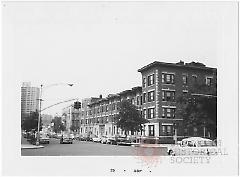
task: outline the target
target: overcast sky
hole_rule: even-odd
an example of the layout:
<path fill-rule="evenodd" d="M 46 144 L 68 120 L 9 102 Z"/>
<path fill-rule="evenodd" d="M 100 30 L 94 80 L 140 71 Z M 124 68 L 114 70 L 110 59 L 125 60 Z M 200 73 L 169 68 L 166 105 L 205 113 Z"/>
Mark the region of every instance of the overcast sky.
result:
<path fill-rule="evenodd" d="M 224 9 L 224 4 L 192 2 L 153 2 L 149 3 L 143 2 L 111 2 L 54 2 L 31 2 L 20 3 L 13 2 L 5 4 L 3 11 L 5 15 L 3 21 L 7 24 L 5 30 L 9 31 L 6 36 L 10 39 L 7 46 L 13 50 L 15 76 L 20 84 L 25 81 L 31 81 L 33 86 L 47 85 L 57 83 L 74 83 L 73 87 L 61 85 L 45 89 L 43 96 L 43 108 L 60 101 L 72 98 L 98 97 L 102 93 L 104 97 L 111 93 L 116 93 L 141 85 L 141 74 L 137 72 L 138 69 L 154 61 L 171 62 L 177 62 L 181 60 L 188 62 L 194 61 L 202 62 L 211 67 L 217 67 L 217 61 L 221 53 L 222 34 L 225 23 L 222 13 Z M 60 105 L 43 112 L 55 115 L 55 113 L 61 114 L 61 109 L 70 103 Z"/>

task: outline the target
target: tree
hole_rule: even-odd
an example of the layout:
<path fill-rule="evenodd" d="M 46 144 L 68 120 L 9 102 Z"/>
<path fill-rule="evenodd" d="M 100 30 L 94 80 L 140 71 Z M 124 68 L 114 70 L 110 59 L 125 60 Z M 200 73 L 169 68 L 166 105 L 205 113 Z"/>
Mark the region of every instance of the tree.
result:
<path fill-rule="evenodd" d="M 137 107 L 129 102 L 130 101 L 125 100 L 121 102 L 120 101 L 119 108 L 119 113 L 116 118 L 117 120 L 117 126 L 121 128 L 121 129 L 125 131 L 125 135 L 126 133 L 126 131 L 130 131 L 133 133 L 134 131 L 138 131 L 142 130 L 142 124 L 146 123 L 149 121 L 143 118 L 142 117 L 140 113 L 137 109 Z"/>
<path fill-rule="evenodd" d="M 22 116 L 22 129 L 28 131 L 30 131 L 34 129 L 36 131 L 37 131 L 38 125 L 38 118 L 39 114 L 37 110 L 35 112 L 31 112 L 30 115 L 26 115 Z M 42 122 L 40 118 L 40 131 L 42 127 Z"/>
<path fill-rule="evenodd" d="M 54 123 L 53 127 L 53 131 L 56 133 L 58 133 L 62 131 L 65 131 L 66 128 L 62 121 L 62 118 L 60 117 L 56 117 L 58 116 L 54 117 L 54 120 L 53 118 L 52 123 Z"/>
<path fill-rule="evenodd" d="M 79 128 L 79 126 L 73 123 L 70 128 L 72 131 L 77 131 Z"/>
<path fill-rule="evenodd" d="M 183 119 L 183 124 L 187 129 L 195 127 L 197 128 L 201 128 L 205 127 L 212 136 L 212 137 L 216 138 L 217 134 L 217 92 L 216 85 L 209 86 L 203 85 L 195 85 L 188 93 L 178 98 L 178 102 L 179 106 L 178 107 L 177 116 Z"/>

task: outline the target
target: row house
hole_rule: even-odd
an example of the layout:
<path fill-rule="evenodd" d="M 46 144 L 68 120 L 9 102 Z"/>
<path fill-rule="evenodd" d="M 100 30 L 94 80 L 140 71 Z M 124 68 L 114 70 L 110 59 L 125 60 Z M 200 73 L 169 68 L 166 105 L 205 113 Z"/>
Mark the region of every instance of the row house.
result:
<path fill-rule="evenodd" d="M 202 136 L 202 130 L 197 130 L 196 126 L 191 128 L 194 130 L 188 130 L 183 128 L 182 121 L 181 117 L 177 117 L 176 112 L 178 108 L 177 98 L 188 92 L 190 90 L 197 84 L 201 85 L 205 84 L 209 86 L 216 84 L 216 79 L 217 69 L 208 67 L 201 63 L 197 63 L 193 62 L 189 63 L 185 63 L 181 61 L 178 63 L 165 63 L 156 61 L 137 70 L 142 74 L 142 103 L 143 101 L 142 109 L 142 113 L 145 118 L 149 120 L 149 123 L 146 123 L 144 127 L 146 136 L 156 136 L 162 139 L 168 138 L 172 139 L 173 136 L 176 130 L 177 131 L 178 139 L 188 134 L 189 136 L 189 132 L 194 132 L 195 137 L 196 135 Z"/>
<path fill-rule="evenodd" d="M 131 101 L 132 104 L 136 105 L 140 112 L 141 110 L 141 94 L 142 90 L 141 87 L 135 87 L 130 90 L 126 90 L 117 94 L 109 94 L 106 98 L 102 98 L 102 96 L 100 96 L 100 98 L 90 101 L 88 101 L 86 105 L 82 106 L 81 110 L 82 114 L 80 114 L 80 134 L 85 135 L 108 136 L 121 135 L 125 134 L 125 132 L 118 128 L 116 124 L 117 120 L 116 121 L 116 116 L 118 113 L 118 106 L 121 100 L 127 100 Z M 82 104 L 86 103 L 83 100 Z M 131 133 L 132 132 L 127 132 L 127 133 Z"/>

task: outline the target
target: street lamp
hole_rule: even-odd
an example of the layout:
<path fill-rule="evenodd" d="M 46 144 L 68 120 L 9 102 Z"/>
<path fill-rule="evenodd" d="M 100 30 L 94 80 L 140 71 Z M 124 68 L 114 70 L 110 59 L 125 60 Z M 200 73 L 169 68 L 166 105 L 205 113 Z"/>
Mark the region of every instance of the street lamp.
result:
<path fill-rule="evenodd" d="M 38 122 L 37 137 L 36 143 L 37 147 L 39 145 L 40 135 L 40 127 L 41 113 L 41 102 L 43 101 L 42 98 L 42 93 L 43 85 L 41 84 L 40 88 L 39 103 L 39 109 Z M 57 84 L 53 84 L 43 87 L 45 88 L 54 86 L 63 85 L 67 85 L 71 87 L 73 86 L 73 84 L 63 83 L 55 83 Z"/>

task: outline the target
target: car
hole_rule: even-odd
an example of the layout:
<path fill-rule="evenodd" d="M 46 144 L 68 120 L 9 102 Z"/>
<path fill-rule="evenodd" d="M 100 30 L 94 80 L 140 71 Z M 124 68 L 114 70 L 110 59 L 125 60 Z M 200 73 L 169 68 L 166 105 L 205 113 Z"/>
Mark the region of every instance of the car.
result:
<path fill-rule="evenodd" d="M 61 139 L 62 135 L 61 133 L 58 133 L 56 136 L 57 139 Z"/>
<path fill-rule="evenodd" d="M 109 141 L 107 140 L 110 139 L 106 136 L 103 136 L 99 139 L 101 139 L 101 143 L 104 144 L 108 144 Z"/>
<path fill-rule="evenodd" d="M 80 135 L 79 134 L 75 134 L 74 137 L 75 140 L 80 140 Z"/>
<path fill-rule="evenodd" d="M 65 144 L 65 143 L 69 144 L 73 144 L 73 139 L 68 135 L 62 135 L 62 137 L 60 139 L 60 144 Z"/>
<path fill-rule="evenodd" d="M 26 131 L 22 131 L 22 134 L 24 138 L 27 138 L 27 132 Z"/>
<path fill-rule="evenodd" d="M 185 155 L 183 156 L 190 155 L 215 155 L 218 153 L 218 149 L 216 145 L 212 140 L 204 138 L 198 137 L 189 137 L 191 138 L 186 138 L 181 141 L 175 145 L 169 145 L 167 148 L 168 155 L 174 156 Z"/>
<path fill-rule="evenodd" d="M 108 143 L 107 141 L 108 144 L 117 145 L 117 136 L 113 136 L 108 138 Z"/>
<path fill-rule="evenodd" d="M 42 144 L 49 144 L 50 141 L 48 136 L 45 134 L 41 134 L 39 139 L 39 143 Z"/>
<path fill-rule="evenodd" d="M 50 132 L 49 134 L 49 138 L 56 138 L 56 133 L 54 132 Z"/>
<path fill-rule="evenodd" d="M 93 136 L 95 137 L 92 137 L 92 141 L 95 142 L 101 143 L 99 142 L 101 142 L 101 138 L 97 136 Z"/>
<path fill-rule="evenodd" d="M 75 138 L 74 134 L 70 134 L 69 136 L 73 141 Z"/>

